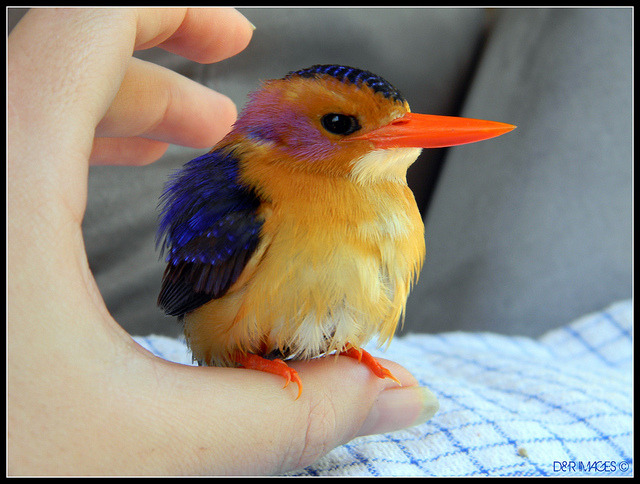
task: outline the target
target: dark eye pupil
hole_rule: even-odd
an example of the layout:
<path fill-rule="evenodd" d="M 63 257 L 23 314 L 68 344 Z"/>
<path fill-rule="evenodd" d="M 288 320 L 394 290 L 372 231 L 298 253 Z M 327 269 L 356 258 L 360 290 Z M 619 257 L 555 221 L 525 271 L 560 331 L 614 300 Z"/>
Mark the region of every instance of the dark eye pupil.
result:
<path fill-rule="evenodd" d="M 323 127 L 330 133 L 342 135 L 348 135 L 360 129 L 359 121 L 354 116 L 335 113 L 328 113 L 321 120 Z"/>

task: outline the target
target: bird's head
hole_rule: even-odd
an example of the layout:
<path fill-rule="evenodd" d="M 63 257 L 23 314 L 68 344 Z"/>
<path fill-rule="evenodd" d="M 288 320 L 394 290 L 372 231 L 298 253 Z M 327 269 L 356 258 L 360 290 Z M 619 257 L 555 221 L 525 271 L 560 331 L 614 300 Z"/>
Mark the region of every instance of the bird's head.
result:
<path fill-rule="evenodd" d="M 240 140 L 246 145 L 251 145 L 252 156 L 264 155 L 272 163 L 285 164 L 292 169 L 329 176 L 349 177 L 358 182 L 365 183 L 385 179 L 405 179 L 407 169 L 416 159 L 422 148 L 444 147 L 473 142 L 497 136 L 513 129 L 513 125 L 455 117 L 414 114 L 400 92 L 384 79 L 370 72 L 351 67 L 335 65 L 318 65 L 290 73 L 284 78 L 265 82 L 262 88 L 253 94 L 229 136 L 229 141 Z"/>

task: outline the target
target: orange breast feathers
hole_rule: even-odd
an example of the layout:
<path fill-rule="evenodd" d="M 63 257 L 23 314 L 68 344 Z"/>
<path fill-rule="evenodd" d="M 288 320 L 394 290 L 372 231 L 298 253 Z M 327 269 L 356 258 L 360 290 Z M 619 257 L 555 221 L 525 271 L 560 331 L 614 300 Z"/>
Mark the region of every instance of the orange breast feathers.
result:
<path fill-rule="evenodd" d="M 185 331 L 195 358 L 218 365 L 231 365 L 236 351 L 265 355 L 274 351 L 288 357 L 308 358 L 336 350 L 341 352 L 348 344 L 359 348 L 377 334 L 381 345 L 391 339 L 402 314 L 410 288 L 420 270 L 425 252 L 423 224 L 412 193 L 405 183 L 392 180 L 361 184 L 339 177 L 332 178 L 288 170 L 285 165 L 273 163 L 266 155 L 262 164 L 254 155 L 251 163 L 244 167 L 243 178 L 253 185 L 262 187 L 259 194 L 266 202 L 259 208 L 264 219 L 261 243 L 241 276 L 224 297 L 210 301 L 185 317 Z M 407 156 L 416 156 L 417 152 L 407 152 Z"/>

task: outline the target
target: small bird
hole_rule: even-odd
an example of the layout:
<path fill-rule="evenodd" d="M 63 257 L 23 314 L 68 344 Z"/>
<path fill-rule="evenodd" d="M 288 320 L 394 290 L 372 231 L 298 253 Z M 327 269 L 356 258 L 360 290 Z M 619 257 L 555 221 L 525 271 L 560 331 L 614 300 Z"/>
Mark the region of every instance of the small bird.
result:
<path fill-rule="evenodd" d="M 413 195 L 406 181 L 406 172 L 423 148 L 447 147 L 491 138 L 512 130 L 515 126 L 494 122 L 444 116 L 413 114 L 402 94 L 387 81 L 368 71 L 342 65 L 315 65 L 266 82 L 253 94 L 230 132 L 208 153 L 190 161 L 170 179 L 160 200 L 161 212 L 157 243 L 165 254 L 167 263 L 157 304 L 168 314 L 180 318 L 193 358 L 203 365 L 242 367 L 274 373 L 298 384 L 298 398 L 303 387 L 297 372 L 283 360 L 308 359 L 333 352 L 362 360 L 379 378 L 396 378 L 361 347 L 377 335 L 380 346 L 390 341 L 401 318 L 412 283 L 416 281 L 425 257 L 424 226 Z"/>

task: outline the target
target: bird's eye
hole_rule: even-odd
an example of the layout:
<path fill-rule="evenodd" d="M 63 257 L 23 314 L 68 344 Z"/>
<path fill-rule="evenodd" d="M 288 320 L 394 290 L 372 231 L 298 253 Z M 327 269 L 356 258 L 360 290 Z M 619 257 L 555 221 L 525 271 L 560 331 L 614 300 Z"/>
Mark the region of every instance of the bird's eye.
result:
<path fill-rule="evenodd" d="M 323 116 L 321 120 L 322 126 L 330 133 L 341 135 L 348 135 L 360 129 L 361 127 L 356 117 L 349 115 L 334 113 L 330 113 Z"/>

